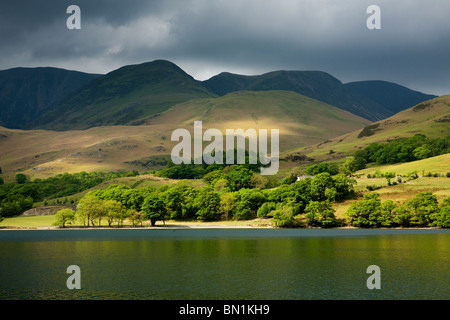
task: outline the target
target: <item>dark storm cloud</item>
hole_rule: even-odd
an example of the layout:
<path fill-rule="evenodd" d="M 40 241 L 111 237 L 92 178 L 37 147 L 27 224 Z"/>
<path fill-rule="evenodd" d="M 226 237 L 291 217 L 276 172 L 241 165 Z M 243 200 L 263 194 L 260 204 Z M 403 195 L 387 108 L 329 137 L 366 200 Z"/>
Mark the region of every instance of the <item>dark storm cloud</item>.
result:
<path fill-rule="evenodd" d="M 353 0 L 340 1 L 328 0 L 230 0 L 98 1 L 17 1 L 3 1 L 0 5 L 0 68 L 47 65 L 98 73 L 105 73 L 124 65 L 159 59 L 171 60 L 198 79 L 204 79 L 223 71 L 245 74 L 256 74 L 276 70 L 317 70 L 326 71 L 344 82 L 377 79 L 395 82 L 423 92 L 439 94 L 450 93 L 450 29 L 447 17 L 450 12 L 450 2 L 446 0 L 414 1 L 401 0 L 397 1 L 381 0 L 377 1 Z M 67 30 L 66 25 L 66 7 L 73 3 L 81 7 L 82 30 Z M 382 15 L 382 30 L 367 30 L 367 7 L 372 4 L 380 5 Z"/>

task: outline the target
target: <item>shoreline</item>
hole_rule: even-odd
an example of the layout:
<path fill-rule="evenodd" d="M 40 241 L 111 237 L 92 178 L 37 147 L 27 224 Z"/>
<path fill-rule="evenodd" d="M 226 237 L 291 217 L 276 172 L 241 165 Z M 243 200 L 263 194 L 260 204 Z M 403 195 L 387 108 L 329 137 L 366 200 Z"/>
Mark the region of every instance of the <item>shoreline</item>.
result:
<path fill-rule="evenodd" d="M 137 226 L 127 225 L 119 227 L 117 226 L 97 226 L 93 227 L 73 226 L 60 227 L 56 226 L 4 226 L 0 227 L 0 231 L 3 230 L 97 230 L 104 230 L 109 229 L 113 230 L 130 229 L 134 230 L 147 229 L 243 229 L 247 228 L 258 229 L 278 229 L 272 225 L 271 221 L 262 219 L 253 219 L 255 220 L 243 221 L 213 221 L 209 222 L 199 221 L 180 221 L 170 220 L 165 223 L 159 223 L 155 226 Z"/>
<path fill-rule="evenodd" d="M 435 227 L 413 227 L 407 228 L 403 227 L 383 228 L 364 228 L 348 226 L 336 227 L 332 228 L 310 227 L 286 228 L 279 228 L 271 226 L 255 226 L 249 225 L 245 226 L 233 225 L 200 225 L 196 223 L 193 223 L 189 226 L 185 224 L 175 225 L 163 225 L 151 227 L 152 226 L 135 227 L 131 226 L 117 227 L 101 226 L 103 227 L 64 227 L 64 228 L 55 226 L 41 227 L 0 227 L 0 231 L 39 230 L 45 230 L 49 231 L 54 230 L 68 231 L 73 230 L 180 230 L 222 229 L 249 229 L 296 230 L 431 230 L 450 231 L 450 229 Z"/>
<path fill-rule="evenodd" d="M 51 226 L 0 226 L 0 231 L 21 230 L 180 230 L 195 229 L 199 230 L 204 229 L 272 229 L 278 229 L 287 230 L 291 229 L 314 230 L 385 230 L 450 230 L 445 228 L 435 227 L 400 227 L 366 228 L 344 225 L 331 228 L 314 227 L 306 226 L 294 228 L 279 228 L 273 225 L 271 219 L 255 218 L 257 219 L 249 220 L 211 221 L 188 221 L 168 220 L 164 223 L 160 220 L 156 226 L 145 225 L 143 226 L 134 226 L 130 225 L 118 226 L 110 226 L 106 225 L 98 226 L 71 226 L 69 225 L 65 227 Z"/>

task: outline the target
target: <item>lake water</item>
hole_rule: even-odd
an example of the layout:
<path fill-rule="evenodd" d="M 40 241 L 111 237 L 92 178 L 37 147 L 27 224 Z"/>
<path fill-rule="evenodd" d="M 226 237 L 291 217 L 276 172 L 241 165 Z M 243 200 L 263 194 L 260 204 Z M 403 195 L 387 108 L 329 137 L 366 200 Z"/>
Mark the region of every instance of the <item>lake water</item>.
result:
<path fill-rule="evenodd" d="M 98 230 L 0 230 L 0 299 L 160 299 L 177 300 L 218 299 L 239 300 L 243 299 L 260 300 L 335 299 L 450 299 L 450 230 L 381 230 L 337 229 L 328 230 L 312 229 L 281 230 L 277 229 L 106 229 Z M 69 290 L 65 284 L 69 275 L 66 271 L 69 265 L 78 265 L 81 271 L 81 290 Z M 369 265 L 379 265 L 381 289 L 368 290 L 366 282 L 371 275 L 366 272 Z"/>

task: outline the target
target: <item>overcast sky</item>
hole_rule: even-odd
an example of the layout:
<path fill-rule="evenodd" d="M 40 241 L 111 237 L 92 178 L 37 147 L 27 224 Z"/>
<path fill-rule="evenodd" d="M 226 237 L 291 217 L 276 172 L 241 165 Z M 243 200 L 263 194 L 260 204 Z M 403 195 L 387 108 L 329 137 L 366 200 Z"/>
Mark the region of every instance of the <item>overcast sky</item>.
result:
<path fill-rule="evenodd" d="M 172 61 L 198 80 L 204 80 L 223 71 L 252 75 L 277 70 L 318 70 L 327 72 L 343 82 L 366 80 L 384 80 L 394 82 L 422 92 L 440 95 L 450 93 L 450 0 L 340 0 L 166 0 L 162 1 L 120 0 L 2 0 L 0 6 L 0 68 L 50 66 L 92 73 L 106 73 L 125 65 L 163 59 Z M 66 26 L 67 6 L 77 4 L 81 10 L 81 30 L 69 30 Z M 368 18 L 367 7 L 374 4 L 381 8 L 381 30 L 369 30 L 365 24 Z"/>

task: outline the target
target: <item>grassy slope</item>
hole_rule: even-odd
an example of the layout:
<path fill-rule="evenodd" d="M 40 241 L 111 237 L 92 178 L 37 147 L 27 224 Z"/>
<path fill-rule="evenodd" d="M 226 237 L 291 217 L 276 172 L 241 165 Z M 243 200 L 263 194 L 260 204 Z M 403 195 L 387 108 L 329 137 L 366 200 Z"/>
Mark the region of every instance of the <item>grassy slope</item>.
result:
<path fill-rule="evenodd" d="M 364 127 L 368 121 L 337 108 L 289 91 L 273 91 L 271 92 L 241 92 L 230 94 L 220 98 L 198 99 L 175 106 L 150 121 L 148 125 L 138 126 L 116 126 L 98 127 L 85 130 L 59 131 L 35 130 L 13 130 L 0 128 L 0 165 L 9 180 L 13 179 L 15 172 L 21 171 L 35 178 L 45 178 L 62 172 L 99 171 L 129 170 L 136 169 L 142 172 L 150 169 L 140 166 L 125 163 L 154 156 L 169 156 L 173 147 L 177 142 L 170 142 L 171 133 L 178 128 L 186 128 L 193 134 L 193 120 L 203 120 L 205 128 L 219 128 L 224 134 L 226 129 L 280 129 L 280 149 L 285 150 L 307 145 Z"/>
<path fill-rule="evenodd" d="M 450 178 L 444 177 L 450 170 L 450 154 L 443 155 L 422 160 L 405 163 L 390 165 L 374 166 L 359 171 L 355 173 L 357 182 L 356 191 L 364 193 L 375 192 L 379 193 L 382 201 L 388 200 L 392 200 L 397 203 L 403 203 L 412 198 L 420 192 L 431 191 L 436 195 L 439 201 L 446 197 L 450 196 Z M 416 170 L 420 178 L 395 185 L 388 186 L 386 178 L 374 178 L 368 179 L 366 174 L 372 174 L 378 170 L 383 173 L 388 172 L 393 172 L 397 175 L 401 175 L 406 176 Z M 339 218 L 343 218 L 346 210 L 354 200 L 348 200 L 341 203 L 334 204 L 336 214 Z M 422 172 L 429 173 L 438 173 L 441 177 L 423 177 Z M 369 191 L 366 187 L 370 186 L 382 187 L 374 191 Z M 403 178 L 404 182 L 407 179 Z"/>
<path fill-rule="evenodd" d="M 427 101 L 416 106 L 403 111 L 387 119 L 371 124 L 371 126 L 378 125 L 371 136 L 358 137 L 362 130 L 357 130 L 350 133 L 339 136 L 305 148 L 299 148 L 297 151 L 317 159 L 329 160 L 335 158 L 341 158 L 345 156 L 351 155 L 358 149 L 363 148 L 373 142 L 384 142 L 392 139 L 404 137 L 410 137 L 417 133 L 425 134 L 427 137 L 434 138 L 450 135 L 450 127 L 449 123 L 450 113 L 450 95 L 446 95 Z M 327 155 L 331 149 L 335 152 L 333 155 Z"/>
<path fill-rule="evenodd" d="M 194 100 L 174 106 L 159 117 L 151 120 L 150 124 L 176 123 L 181 127 L 192 129 L 194 120 L 203 120 L 203 128 L 216 128 L 225 133 L 226 129 L 276 129 L 280 129 L 280 149 L 286 150 L 311 144 L 344 132 L 349 132 L 354 128 L 361 128 L 370 122 L 343 110 L 327 104 L 290 91 L 267 91 L 261 92 L 241 91 L 239 92 L 231 93 L 219 98 Z"/>
<path fill-rule="evenodd" d="M 399 175 L 406 175 L 415 171 L 421 176 L 423 171 L 427 172 L 445 174 L 450 171 L 450 154 L 445 154 L 440 156 L 432 157 L 427 159 L 421 160 L 405 163 L 394 164 L 381 166 L 375 166 L 364 169 L 357 172 L 357 174 L 364 174 L 362 175 L 373 174 L 377 170 L 384 172 L 393 172 Z"/>

